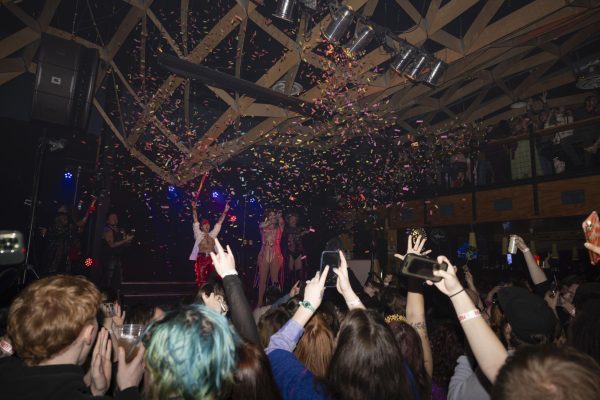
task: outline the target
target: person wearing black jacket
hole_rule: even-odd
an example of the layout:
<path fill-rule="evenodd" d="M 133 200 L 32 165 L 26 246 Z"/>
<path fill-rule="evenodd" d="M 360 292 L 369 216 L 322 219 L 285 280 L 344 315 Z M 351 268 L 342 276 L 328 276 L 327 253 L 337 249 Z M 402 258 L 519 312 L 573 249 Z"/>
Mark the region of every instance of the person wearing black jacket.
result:
<path fill-rule="evenodd" d="M 111 343 L 106 329 L 102 328 L 99 332 L 96 317 L 102 298 L 98 289 L 90 282 L 82 277 L 62 275 L 55 275 L 35 282 L 22 291 L 10 306 L 7 331 L 16 356 L 0 359 L 0 398 L 4 400 L 22 399 L 35 400 L 57 400 L 102 399 L 110 386 L 111 374 Z M 119 368 L 116 376 L 118 391 L 114 398 L 124 400 L 142 399 L 137 389 L 144 372 L 143 362 L 144 350 L 139 351 L 137 356 L 129 363 L 125 363 L 125 353 L 123 348 L 118 349 Z M 93 347 L 89 371 L 85 375 L 82 367 Z"/>

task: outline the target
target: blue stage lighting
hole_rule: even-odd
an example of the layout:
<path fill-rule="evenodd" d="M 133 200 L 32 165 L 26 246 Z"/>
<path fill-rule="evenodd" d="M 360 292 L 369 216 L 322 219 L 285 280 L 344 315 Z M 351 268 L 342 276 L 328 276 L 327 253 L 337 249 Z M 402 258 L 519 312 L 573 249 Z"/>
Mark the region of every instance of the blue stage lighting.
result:
<path fill-rule="evenodd" d="M 71 179 L 73 178 L 73 174 L 70 172 L 68 171 L 64 173 L 64 178 L 67 179 Z"/>
<path fill-rule="evenodd" d="M 175 187 L 171 185 L 168 186 L 168 191 L 171 192 L 175 192 Z"/>
<path fill-rule="evenodd" d="M 251 197 L 249 201 L 251 203 L 255 203 L 256 201 L 256 199 L 252 197 Z"/>
<path fill-rule="evenodd" d="M 212 197 L 214 198 L 218 198 L 219 197 L 219 193 L 215 191 L 212 193 Z"/>

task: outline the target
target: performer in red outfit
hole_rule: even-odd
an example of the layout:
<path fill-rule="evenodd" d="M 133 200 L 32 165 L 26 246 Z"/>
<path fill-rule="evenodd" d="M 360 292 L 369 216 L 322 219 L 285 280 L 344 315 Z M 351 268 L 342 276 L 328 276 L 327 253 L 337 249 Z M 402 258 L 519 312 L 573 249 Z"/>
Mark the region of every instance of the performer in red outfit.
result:
<path fill-rule="evenodd" d="M 216 273 L 209 253 L 215 250 L 215 241 L 220 231 L 228 211 L 230 210 L 229 202 L 226 203 L 225 208 L 219 219 L 211 231 L 209 220 L 203 219 L 201 225 L 198 219 L 196 202 L 192 202 L 193 224 L 193 229 L 195 241 L 194 247 L 189 259 L 195 262 L 195 267 L 196 281 L 199 287 L 208 282 L 210 275 Z"/>

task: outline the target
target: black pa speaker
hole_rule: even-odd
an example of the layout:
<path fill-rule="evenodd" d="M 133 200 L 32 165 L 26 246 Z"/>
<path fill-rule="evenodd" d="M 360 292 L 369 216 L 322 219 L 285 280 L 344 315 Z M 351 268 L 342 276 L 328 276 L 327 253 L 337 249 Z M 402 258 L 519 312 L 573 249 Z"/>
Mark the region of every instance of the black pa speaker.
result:
<path fill-rule="evenodd" d="M 99 55 L 97 50 L 86 48 L 74 42 L 48 35 L 42 35 L 33 98 L 32 119 L 83 129 L 85 130 L 90 113 L 98 67 Z"/>

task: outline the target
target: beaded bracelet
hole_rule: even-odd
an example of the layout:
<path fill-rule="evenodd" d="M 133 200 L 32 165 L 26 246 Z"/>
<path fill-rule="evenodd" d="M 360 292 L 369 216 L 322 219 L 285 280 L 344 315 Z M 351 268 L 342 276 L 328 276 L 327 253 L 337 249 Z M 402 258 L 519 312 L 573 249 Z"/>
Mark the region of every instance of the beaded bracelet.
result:
<path fill-rule="evenodd" d="M 299 305 L 305 308 L 314 313 L 316 311 L 313 305 L 308 301 L 301 301 L 300 300 Z"/>
<path fill-rule="evenodd" d="M 471 310 L 459 315 L 458 316 L 459 321 L 462 323 L 469 320 L 476 318 L 481 317 L 481 312 L 477 309 L 473 309 L 475 310 Z"/>

